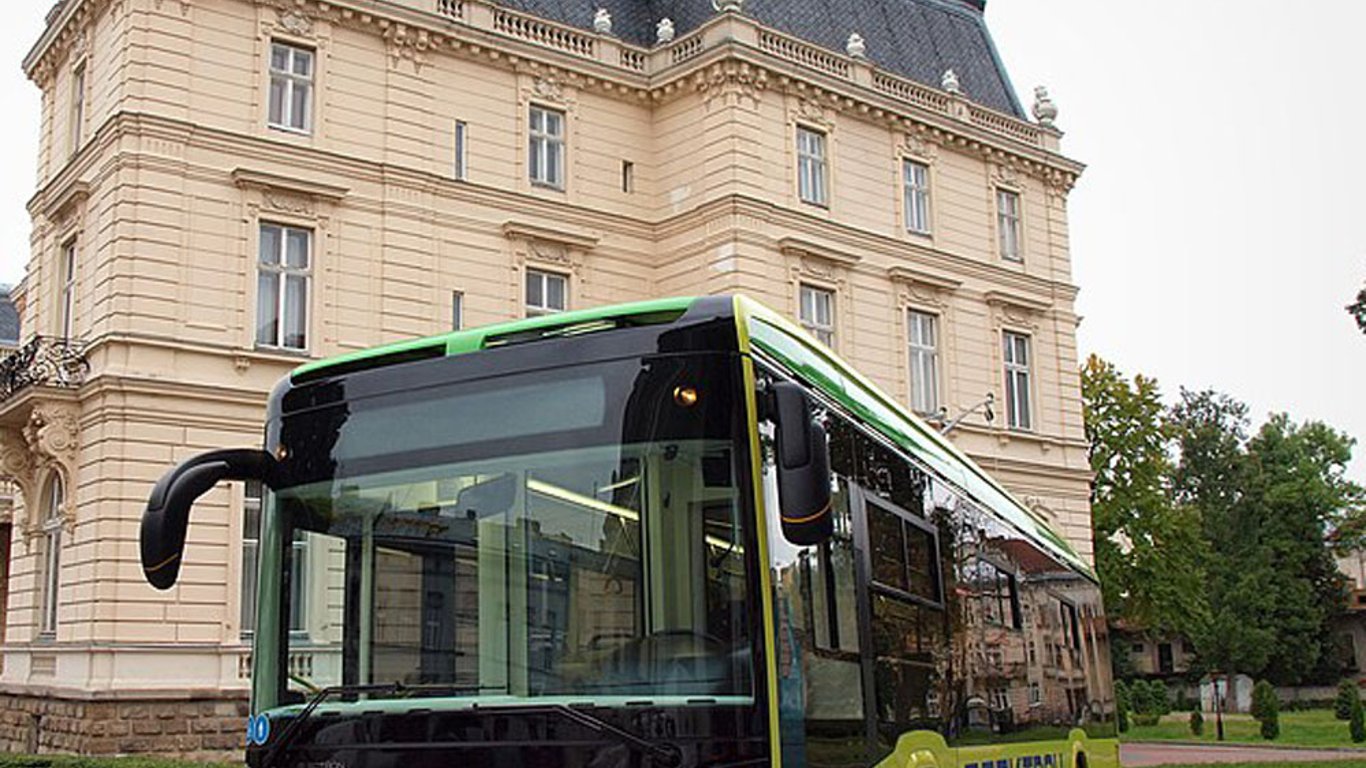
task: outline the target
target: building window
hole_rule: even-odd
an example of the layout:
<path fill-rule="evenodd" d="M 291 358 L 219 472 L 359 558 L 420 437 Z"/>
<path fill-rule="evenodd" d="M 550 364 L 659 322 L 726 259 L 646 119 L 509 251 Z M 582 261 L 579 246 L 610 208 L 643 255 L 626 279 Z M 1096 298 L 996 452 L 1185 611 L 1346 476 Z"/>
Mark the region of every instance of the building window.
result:
<path fill-rule="evenodd" d="M 48 483 L 41 530 L 43 544 L 41 569 L 40 633 L 46 635 L 55 634 L 58 621 L 58 598 L 59 594 L 62 540 L 64 520 L 65 489 L 62 476 L 54 470 Z"/>
<path fill-rule="evenodd" d="M 467 155 L 468 127 L 464 121 L 457 120 L 455 124 L 454 137 L 454 165 L 453 172 L 455 180 L 467 180 Z"/>
<path fill-rule="evenodd" d="M 532 317 L 564 311 L 567 303 L 567 277 L 558 274 L 529 269 L 526 272 L 526 315 Z"/>
<path fill-rule="evenodd" d="M 1021 249 L 1020 214 L 1020 197 L 1018 193 L 1002 189 L 997 189 L 997 225 L 1001 258 L 1016 261 L 1022 260 Z"/>
<path fill-rule="evenodd" d="M 1029 704 L 1032 706 L 1037 706 L 1042 703 L 1040 686 L 1038 682 L 1029 682 Z"/>
<path fill-rule="evenodd" d="M 452 331 L 458 331 L 463 329 L 463 291 L 452 291 Z"/>
<path fill-rule="evenodd" d="M 935 414 L 940 408 L 938 387 L 939 379 L 938 338 L 937 316 L 911 309 L 908 313 L 908 326 L 911 402 L 912 409 L 920 414 Z"/>
<path fill-rule="evenodd" d="M 562 189 L 564 185 L 564 113 L 532 105 L 530 112 L 529 157 L 530 181 L 534 184 Z"/>
<path fill-rule="evenodd" d="M 903 171 L 905 219 L 907 229 L 912 232 L 926 234 L 930 232 L 929 207 L 929 168 L 925 164 L 910 160 L 903 160 Z"/>
<path fill-rule="evenodd" d="M 74 328 L 74 310 L 76 279 L 76 242 L 73 238 L 62 246 L 60 267 L 61 273 L 60 333 L 62 338 L 68 340 L 72 337 Z"/>
<path fill-rule="evenodd" d="M 1001 711 L 1009 709 L 1009 698 L 1007 689 L 1003 688 L 997 688 L 989 691 L 989 700 L 991 708 L 995 710 Z"/>
<path fill-rule="evenodd" d="M 627 194 L 634 192 L 634 163 L 631 161 L 622 161 L 622 191 Z"/>
<path fill-rule="evenodd" d="M 256 343 L 263 346 L 295 350 L 306 350 L 311 237 L 311 230 L 273 223 L 262 223 L 260 227 L 260 248 L 258 269 L 257 326 Z"/>
<path fill-rule="evenodd" d="M 805 285 L 800 285 L 799 320 L 803 327 L 825 345 L 833 349 L 835 341 L 834 310 L 835 295 L 832 291 Z"/>
<path fill-rule="evenodd" d="M 828 199 L 827 194 L 826 137 L 824 133 L 798 125 L 796 134 L 797 152 L 799 197 L 804 202 L 826 207 Z"/>
<path fill-rule="evenodd" d="M 1030 338 L 1026 335 L 1005 330 L 1003 334 L 1003 349 L 1007 413 L 1007 426 L 1012 429 L 1028 430 L 1032 428 L 1030 401 Z"/>
<path fill-rule="evenodd" d="M 270 71 L 269 111 L 268 122 L 271 127 L 307 133 L 311 130 L 312 95 L 314 78 L 314 52 L 308 49 L 276 41 L 271 43 Z"/>
<path fill-rule="evenodd" d="M 249 636 L 255 629 L 258 583 L 258 567 L 259 539 L 262 504 L 262 484 L 258 481 L 246 481 L 243 493 L 241 597 L 240 627 L 242 636 Z"/>
<path fill-rule="evenodd" d="M 86 67 L 82 63 L 73 72 L 71 95 L 71 101 L 69 135 L 69 154 L 74 155 L 79 149 L 83 139 L 83 130 L 85 115 L 85 99 Z"/>

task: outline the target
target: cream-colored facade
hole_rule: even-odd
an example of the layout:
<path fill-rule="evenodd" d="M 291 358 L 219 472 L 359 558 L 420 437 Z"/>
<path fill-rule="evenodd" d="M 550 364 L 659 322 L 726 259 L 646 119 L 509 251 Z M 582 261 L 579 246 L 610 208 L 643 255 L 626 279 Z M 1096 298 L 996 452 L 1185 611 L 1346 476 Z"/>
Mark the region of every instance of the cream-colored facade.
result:
<path fill-rule="evenodd" d="M 1057 130 L 982 108 L 962 94 L 930 87 L 763 27 L 741 11 L 724 10 L 693 31 L 648 49 L 517 13 L 482 0 L 69 0 L 56 7 L 24 67 L 44 95 L 30 262 L 17 294 L 34 370 L 0 401 L 0 466 L 17 484 L 0 694 L 14 702 L 0 718 L 0 744 L 92 751 L 224 749 L 238 743 L 249 652 L 241 624 L 244 487 L 226 484 L 198 503 L 179 585 L 163 594 L 144 583 L 138 562 L 138 523 L 150 486 L 172 463 L 209 448 L 259 444 L 267 391 L 300 361 L 450 329 L 457 292 L 465 326 L 524 316 L 528 270 L 566 278 L 567 306 L 576 308 L 665 295 L 744 292 L 797 316 L 802 286 L 832 292 L 834 347 L 898 398 L 911 398 L 909 310 L 935 317 L 936 391 L 950 418 L 993 392 L 995 421 L 971 414 L 953 430 L 953 438 L 1089 555 L 1091 535 L 1065 199 L 1082 166 L 1060 155 Z M 260 275 L 262 226 L 295 232 L 308 246 L 308 264 L 295 272 L 306 292 L 282 299 Z M 1005 333 L 1027 337 L 1028 430 L 1007 427 Z M 796 135 L 800 128 L 823 136 L 824 206 L 803 202 Z M 187 699 L 217 725 L 140 733 L 127 721 Z M 528 147 L 547 127 L 533 109 L 561 115 L 559 188 L 530 180 L 547 172 Z M 291 87 L 308 96 L 272 110 L 272 47 L 308 58 Z M 904 160 L 928 168 L 928 232 L 908 232 Z M 262 303 L 271 311 L 304 312 L 293 333 L 257 331 Z M 1018 231 L 1018 260 L 1002 258 L 1003 225 Z M 1001 192 L 1017 203 L 1015 217 L 1001 216 Z"/>

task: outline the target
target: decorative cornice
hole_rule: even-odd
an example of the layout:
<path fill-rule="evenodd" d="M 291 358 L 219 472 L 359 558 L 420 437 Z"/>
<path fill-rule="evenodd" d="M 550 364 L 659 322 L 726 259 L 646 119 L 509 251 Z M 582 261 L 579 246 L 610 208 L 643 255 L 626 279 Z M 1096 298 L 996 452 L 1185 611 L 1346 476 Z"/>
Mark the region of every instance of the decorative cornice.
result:
<path fill-rule="evenodd" d="M 85 181 L 77 180 L 72 180 L 58 191 L 56 195 L 44 206 L 42 213 L 49 219 L 57 219 L 67 214 L 71 208 L 83 202 L 89 197 L 90 187 Z"/>
<path fill-rule="evenodd" d="M 847 267 L 851 267 L 861 262 L 861 256 L 843 251 L 836 248 L 799 237 L 789 236 L 781 238 L 777 241 L 778 250 L 787 255 L 791 255 L 813 257 Z"/>
<path fill-rule="evenodd" d="M 598 235 L 579 230 L 512 219 L 502 225 L 503 234 L 510 239 L 522 239 L 554 243 L 573 248 L 588 250 L 596 246 L 600 239 Z"/>
<path fill-rule="evenodd" d="M 945 292 L 955 291 L 962 284 L 960 280 L 933 274 L 902 265 L 895 265 L 887 268 L 887 275 L 894 282 L 924 285 Z"/>
<path fill-rule="evenodd" d="M 348 194 L 350 188 L 317 181 L 256 170 L 239 166 L 230 173 L 233 181 L 238 187 L 274 190 L 326 200 L 332 202 L 338 202 Z"/>
<path fill-rule="evenodd" d="M 989 305 L 1007 307 L 1023 310 L 1034 313 L 1040 313 L 1045 312 L 1052 308 L 1052 303 L 1025 295 L 997 289 L 984 292 L 984 299 Z"/>

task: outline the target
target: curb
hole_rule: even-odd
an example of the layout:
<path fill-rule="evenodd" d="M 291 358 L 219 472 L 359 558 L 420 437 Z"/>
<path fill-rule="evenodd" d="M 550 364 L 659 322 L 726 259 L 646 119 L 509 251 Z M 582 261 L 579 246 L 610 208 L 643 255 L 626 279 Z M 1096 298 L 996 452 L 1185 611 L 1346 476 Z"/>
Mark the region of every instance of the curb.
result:
<path fill-rule="evenodd" d="M 1249 742 L 1215 742 L 1188 740 L 1165 740 L 1143 739 L 1141 740 L 1124 740 L 1120 742 L 1121 746 L 1128 744 L 1151 746 L 1156 745 L 1167 745 L 1189 747 L 1204 747 L 1214 749 L 1238 749 L 1251 747 L 1255 748 L 1279 750 L 1290 752 L 1312 751 L 1319 752 L 1337 752 L 1347 754 L 1366 755 L 1366 748 L 1356 747 L 1290 745 L 1269 743 Z"/>

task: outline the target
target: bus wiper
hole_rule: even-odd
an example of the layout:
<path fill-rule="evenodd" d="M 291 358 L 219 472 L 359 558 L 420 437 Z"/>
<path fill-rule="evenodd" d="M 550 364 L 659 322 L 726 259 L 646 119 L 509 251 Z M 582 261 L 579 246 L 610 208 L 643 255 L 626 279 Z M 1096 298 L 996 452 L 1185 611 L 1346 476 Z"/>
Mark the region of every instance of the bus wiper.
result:
<path fill-rule="evenodd" d="M 556 714 L 598 733 L 610 736 L 622 743 L 652 757 L 654 762 L 666 768 L 676 768 L 682 763 L 682 753 L 676 745 L 668 742 L 654 742 L 617 726 L 582 709 L 564 704 L 542 704 L 520 705 L 505 705 L 475 706 L 476 711 L 518 714 Z"/>
<path fill-rule="evenodd" d="M 272 747 L 265 754 L 260 768 L 271 768 L 276 757 L 283 756 L 302 728 L 302 724 L 309 718 L 319 705 L 333 696 L 354 695 L 373 693 L 390 693 L 398 695 L 410 695 L 414 693 L 443 692 L 455 694 L 466 693 L 478 693 L 489 689 L 489 687 L 448 685 L 408 685 L 397 682 L 384 684 L 360 684 L 329 686 L 318 690 L 308 701 L 303 709 L 289 724 Z M 503 690 L 500 686 L 497 690 Z"/>

